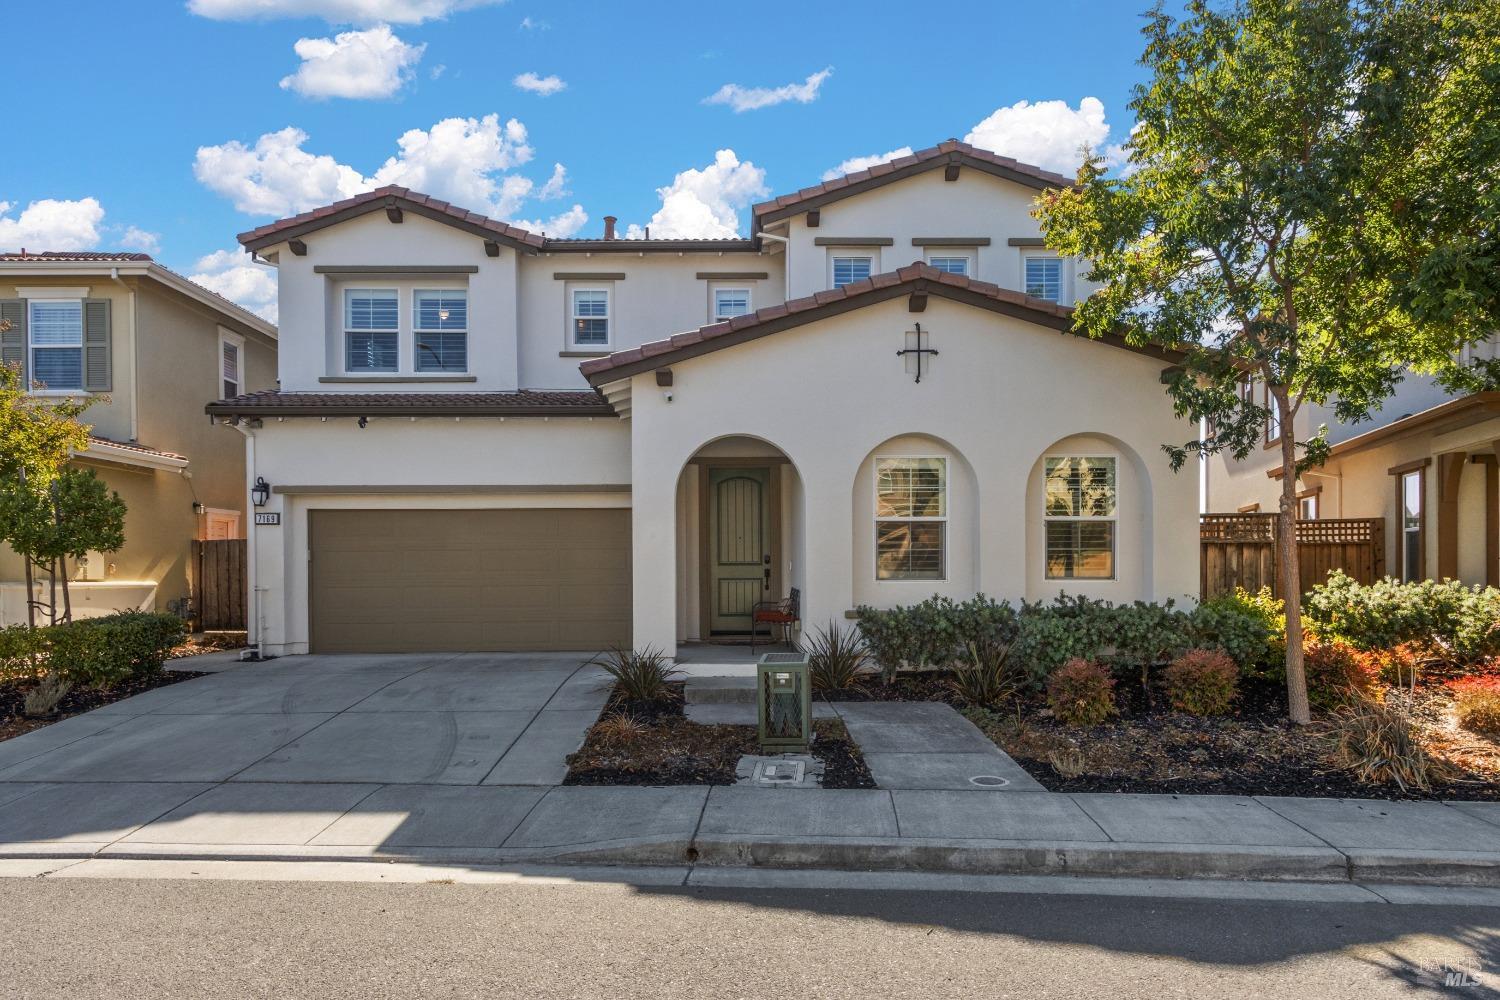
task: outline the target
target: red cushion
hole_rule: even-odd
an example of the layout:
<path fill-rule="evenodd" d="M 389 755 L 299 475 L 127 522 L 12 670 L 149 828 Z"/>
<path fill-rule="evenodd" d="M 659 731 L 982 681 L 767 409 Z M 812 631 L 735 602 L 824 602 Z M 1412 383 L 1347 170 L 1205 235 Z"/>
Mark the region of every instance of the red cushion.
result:
<path fill-rule="evenodd" d="M 785 623 L 792 623 L 796 621 L 796 616 L 789 612 L 777 610 L 762 610 L 753 612 L 753 620 L 760 622 Z"/>

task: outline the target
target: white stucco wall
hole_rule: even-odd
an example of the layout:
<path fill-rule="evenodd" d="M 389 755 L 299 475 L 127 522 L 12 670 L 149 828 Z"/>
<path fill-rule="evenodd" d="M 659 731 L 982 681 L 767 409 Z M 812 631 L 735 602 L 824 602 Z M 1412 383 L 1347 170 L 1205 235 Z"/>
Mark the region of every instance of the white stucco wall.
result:
<path fill-rule="evenodd" d="M 635 641 L 666 646 L 679 637 L 677 609 L 647 596 L 675 592 L 679 472 L 702 443 L 727 434 L 743 434 L 773 443 L 788 457 L 799 479 L 800 503 L 794 501 L 792 537 L 804 552 L 804 620 L 813 624 L 839 618 L 862 597 L 882 604 L 912 599 L 943 588 L 876 585 L 864 572 L 873 557 L 857 549 L 861 466 L 883 447 L 939 443 L 971 467 L 975 497 L 972 577 L 981 591 L 1000 598 L 1047 597 L 1063 585 L 1035 589 L 1028 573 L 1028 524 L 1042 515 L 1027 500 L 1031 471 L 1049 448 L 1074 435 L 1104 435 L 1139 456 L 1140 480 L 1129 488 L 1150 490 L 1149 514 L 1138 504 L 1138 542 L 1150 548 L 1138 574 L 1088 584 L 1088 592 L 1113 600 L 1195 599 L 1198 581 L 1196 477 L 1171 473 L 1159 444 L 1185 437 L 1158 380 L 1162 362 L 934 297 L 921 315 L 908 314 L 904 297 L 673 365 L 674 399 L 668 403 L 648 372 L 634 378 L 632 424 Z M 916 318 L 940 353 L 918 385 L 895 353 Z"/>

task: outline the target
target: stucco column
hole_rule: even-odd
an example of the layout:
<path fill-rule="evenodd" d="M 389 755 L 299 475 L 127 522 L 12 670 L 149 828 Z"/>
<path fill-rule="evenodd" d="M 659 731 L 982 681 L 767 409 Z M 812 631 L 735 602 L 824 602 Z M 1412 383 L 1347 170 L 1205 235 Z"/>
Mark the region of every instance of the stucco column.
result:
<path fill-rule="evenodd" d="M 1438 580 L 1458 577 L 1458 534 L 1459 490 L 1463 471 L 1467 456 L 1463 451 L 1438 455 L 1437 478 L 1438 500 L 1436 507 L 1437 519 L 1437 576 Z"/>
<path fill-rule="evenodd" d="M 1009 600 L 1016 603 L 1028 597 L 1028 519 L 1034 516 L 1040 522 L 1041 511 L 1028 509 L 1029 466 L 1019 474 L 1001 474 L 1000 469 L 993 469 L 988 473 L 976 471 L 978 508 L 976 522 L 978 537 L 978 590 L 997 600 Z"/>
<path fill-rule="evenodd" d="M 826 628 L 830 622 L 846 626 L 844 613 L 853 608 L 853 545 L 849 511 L 854 470 L 826 463 L 822 469 L 815 462 L 802 462 L 798 467 L 802 480 L 804 502 L 802 510 L 790 512 L 792 516 L 806 519 L 803 532 L 806 588 L 803 597 L 802 617 L 804 632 L 814 628 Z"/>
<path fill-rule="evenodd" d="M 637 651 L 651 645 L 670 656 L 676 655 L 676 506 L 677 484 L 676 465 L 653 461 L 638 436 L 632 447 L 632 645 Z"/>

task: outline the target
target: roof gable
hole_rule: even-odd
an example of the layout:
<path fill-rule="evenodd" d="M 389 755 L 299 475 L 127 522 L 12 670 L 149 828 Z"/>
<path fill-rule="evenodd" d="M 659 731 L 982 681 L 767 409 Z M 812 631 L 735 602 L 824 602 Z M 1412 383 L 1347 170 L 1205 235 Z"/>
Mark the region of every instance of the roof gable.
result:
<path fill-rule="evenodd" d="M 961 169 L 970 168 L 1038 190 L 1071 186 L 1074 181 L 1064 176 L 951 139 L 938 145 L 775 198 L 752 207 L 756 231 L 771 223 L 914 175 L 941 168 L 950 173 L 949 179 L 956 179 Z"/>
<path fill-rule="evenodd" d="M 992 284 L 945 272 L 921 262 L 834 289 L 767 307 L 742 316 L 582 363 L 579 369 L 594 387 L 624 378 L 896 298 L 910 295 L 912 311 L 924 310 L 929 294 L 1008 316 L 1065 333 L 1073 333 L 1073 309 Z M 1131 345 L 1119 334 L 1105 334 L 1099 342 L 1170 363 L 1181 362 L 1181 353 L 1160 348 Z"/>

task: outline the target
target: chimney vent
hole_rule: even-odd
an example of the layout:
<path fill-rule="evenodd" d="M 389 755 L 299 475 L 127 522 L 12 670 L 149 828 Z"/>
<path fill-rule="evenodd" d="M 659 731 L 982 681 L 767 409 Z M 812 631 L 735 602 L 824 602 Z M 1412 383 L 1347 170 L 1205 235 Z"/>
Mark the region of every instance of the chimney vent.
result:
<path fill-rule="evenodd" d="M 604 240 L 616 240 L 616 228 L 617 217 L 608 214 L 604 218 Z"/>

